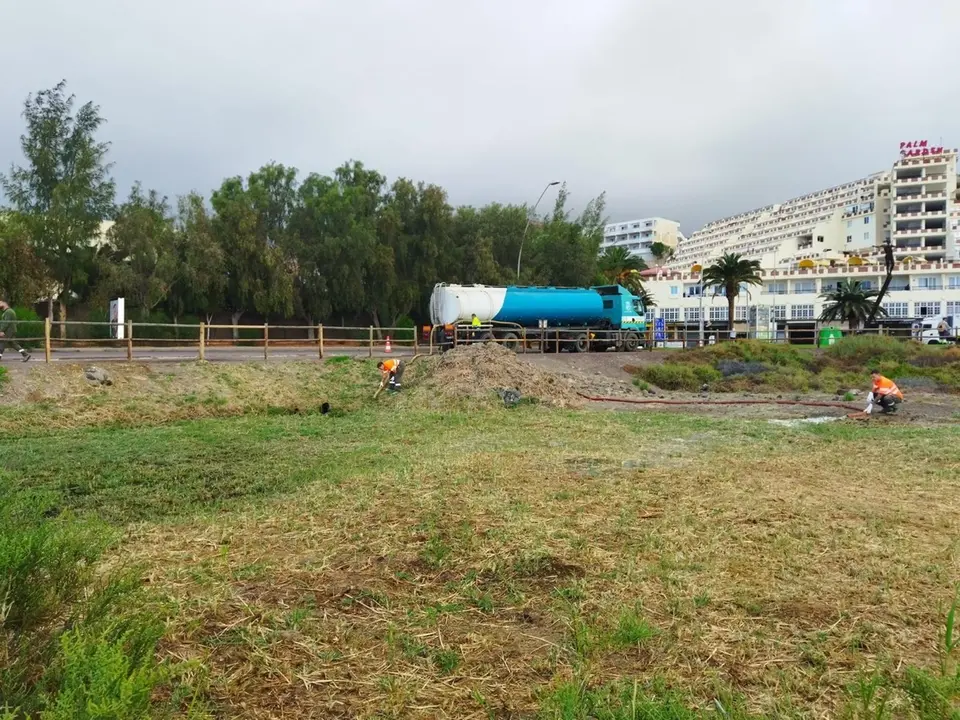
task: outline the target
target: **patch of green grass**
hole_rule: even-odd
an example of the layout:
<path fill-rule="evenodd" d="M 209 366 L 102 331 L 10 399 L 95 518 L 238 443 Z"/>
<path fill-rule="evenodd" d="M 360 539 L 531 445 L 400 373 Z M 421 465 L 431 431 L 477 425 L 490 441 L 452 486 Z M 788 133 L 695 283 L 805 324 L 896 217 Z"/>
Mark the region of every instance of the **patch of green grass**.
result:
<path fill-rule="evenodd" d="M 658 630 L 650 624 L 642 615 L 639 607 L 623 609 L 618 618 L 616 626 L 610 634 L 610 641 L 613 646 L 622 648 L 631 647 L 639 647 L 648 643 L 658 635 Z"/>
<path fill-rule="evenodd" d="M 704 708 L 682 694 L 670 689 L 661 679 L 650 682 L 616 682 L 597 686 L 589 683 L 584 678 L 575 678 L 557 686 L 542 699 L 539 719 L 544 720 L 749 720 L 750 716 L 740 706 L 718 698 Z"/>
<path fill-rule="evenodd" d="M 449 649 L 441 649 L 433 651 L 430 655 L 431 661 L 441 675 L 449 675 L 456 671 L 460 665 L 462 660 L 462 656 L 457 650 L 448 648 Z"/>
<path fill-rule="evenodd" d="M 0 388 L 2 388 L 5 384 L 9 382 L 8 371 L 6 367 L 0 366 Z"/>

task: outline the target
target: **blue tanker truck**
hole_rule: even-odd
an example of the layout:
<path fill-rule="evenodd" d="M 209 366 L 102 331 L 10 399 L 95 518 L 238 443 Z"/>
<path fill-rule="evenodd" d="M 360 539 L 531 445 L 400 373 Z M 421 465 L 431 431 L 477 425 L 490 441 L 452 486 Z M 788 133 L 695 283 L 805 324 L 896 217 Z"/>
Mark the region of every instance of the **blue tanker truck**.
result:
<path fill-rule="evenodd" d="M 528 344 L 543 343 L 543 350 L 556 350 L 559 337 L 559 348 L 576 352 L 616 350 L 633 351 L 642 346 L 646 328 L 646 313 L 642 300 L 618 285 L 577 288 L 465 285 L 436 284 L 430 299 L 430 311 L 434 343 L 443 346 L 451 344 L 454 338 L 470 340 L 487 340 L 494 338 L 511 349 L 518 350 L 524 337 Z M 483 326 L 478 330 L 469 327 L 475 314 Z"/>

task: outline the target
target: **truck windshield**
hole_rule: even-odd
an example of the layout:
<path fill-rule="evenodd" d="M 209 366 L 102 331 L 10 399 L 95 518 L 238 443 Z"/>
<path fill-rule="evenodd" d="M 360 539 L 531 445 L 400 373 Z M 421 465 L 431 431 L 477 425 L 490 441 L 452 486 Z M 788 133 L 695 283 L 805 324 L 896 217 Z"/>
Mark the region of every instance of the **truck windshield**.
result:
<path fill-rule="evenodd" d="M 645 308 L 641 299 L 638 298 L 634 300 L 634 304 L 635 310 L 638 315 L 642 315 L 645 314 Z"/>

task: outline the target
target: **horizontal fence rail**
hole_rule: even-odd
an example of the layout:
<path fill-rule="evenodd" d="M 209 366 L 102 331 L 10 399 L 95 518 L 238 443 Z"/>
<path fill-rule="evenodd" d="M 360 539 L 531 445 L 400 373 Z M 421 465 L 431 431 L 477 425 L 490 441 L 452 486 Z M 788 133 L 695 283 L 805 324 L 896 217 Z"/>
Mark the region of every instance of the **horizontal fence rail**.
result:
<path fill-rule="evenodd" d="M 610 344 L 609 329 L 556 327 L 530 328 L 485 325 L 479 328 L 464 324 L 453 327 L 396 327 L 271 324 L 229 324 L 215 323 L 181 324 L 125 321 L 122 326 L 102 321 L 54 321 L 46 320 L 13 321 L 14 332 L 0 339 L 0 343 L 10 344 L 14 341 L 29 349 L 43 348 L 45 361 L 50 362 L 54 352 L 88 348 L 96 348 L 109 352 L 115 350 L 128 361 L 133 361 L 139 351 L 143 357 L 149 350 L 189 350 L 200 361 L 206 360 L 208 351 L 250 348 L 262 349 L 263 360 L 269 359 L 272 351 L 312 349 L 320 360 L 328 354 L 347 354 L 371 358 L 395 353 L 399 355 L 433 354 L 463 344 L 493 342 L 519 353 L 587 352 L 604 349 Z M 646 332 L 638 333 L 640 349 L 681 349 L 745 339 L 774 343 L 802 345 L 819 345 L 821 326 L 805 327 L 785 327 L 775 330 L 745 332 L 738 329 L 733 338 L 725 327 L 705 326 L 702 334 L 696 323 L 667 323 L 656 327 L 649 323 Z M 916 329 L 879 327 L 859 332 L 865 335 L 883 335 L 906 341 L 919 339 Z M 77 337 L 79 329 L 88 329 L 84 337 Z M 106 355 L 103 360 L 119 359 Z"/>

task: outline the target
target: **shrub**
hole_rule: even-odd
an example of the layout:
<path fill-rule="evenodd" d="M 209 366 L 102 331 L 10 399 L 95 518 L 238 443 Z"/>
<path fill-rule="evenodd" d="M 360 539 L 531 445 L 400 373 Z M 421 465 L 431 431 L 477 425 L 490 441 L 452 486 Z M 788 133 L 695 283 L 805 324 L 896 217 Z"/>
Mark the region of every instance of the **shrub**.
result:
<path fill-rule="evenodd" d="M 919 346 L 887 336 L 862 335 L 844 337 L 824 350 L 824 354 L 828 357 L 847 367 L 858 366 L 867 369 L 870 365 L 886 361 L 893 361 L 900 362 L 906 360 L 911 354 L 915 354 Z"/>
<path fill-rule="evenodd" d="M 12 502 L 0 496 L 0 635 L 0 696 L 5 704 L 0 710 L 45 718 L 144 717 L 153 689 L 162 680 L 154 655 L 163 625 L 142 607 L 140 584 L 136 578 L 116 575 L 98 578 L 95 565 L 113 540 L 113 533 L 100 524 L 65 518 L 49 518 L 58 511 L 45 497 L 35 496 Z"/>
<path fill-rule="evenodd" d="M 672 363 L 665 363 L 660 365 L 652 365 L 639 368 L 638 373 L 642 379 L 660 388 L 668 390 L 684 390 L 694 392 L 699 390 L 703 384 L 718 381 L 721 377 L 721 373 L 712 367 L 707 366 Z"/>
<path fill-rule="evenodd" d="M 412 342 L 416 331 L 416 325 L 412 318 L 407 315 L 401 315 L 397 320 L 395 324 L 396 328 L 396 336 L 391 339 L 398 341 L 405 341 Z"/>
<path fill-rule="evenodd" d="M 725 342 L 715 345 L 685 351 L 677 355 L 677 362 L 703 363 L 714 364 L 723 361 L 737 361 L 770 365 L 797 367 L 806 367 L 809 363 L 809 359 L 792 346 L 753 340 L 743 340 L 734 342 Z"/>

